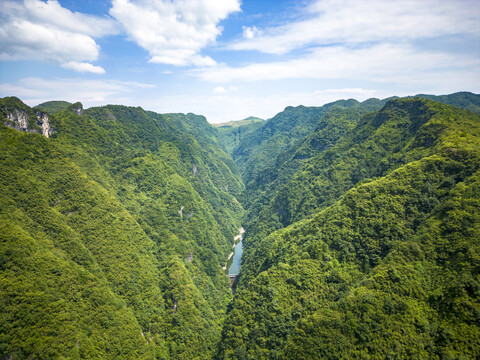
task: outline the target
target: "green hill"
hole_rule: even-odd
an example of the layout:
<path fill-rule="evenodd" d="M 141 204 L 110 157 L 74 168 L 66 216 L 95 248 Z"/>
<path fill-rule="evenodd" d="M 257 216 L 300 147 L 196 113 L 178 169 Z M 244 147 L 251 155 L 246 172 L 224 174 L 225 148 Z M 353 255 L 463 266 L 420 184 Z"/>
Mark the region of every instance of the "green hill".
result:
<path fill-rule="evenodd" d="M 215 127 L 196 114 L 160 114 L 135 107 L 112 105 L 83 109 L 82 103 L 50 102 L 31 109 L 16 97 L 0 99 L 0 319 L 0 359 L 42 358 L 75 359 L 398 359 L 472 359 L 480 357 L 480 134 L 479 95 L 464 92 L 442 96 L 424 95 L 399 99 L 340 100 L 320 107 L 289 107 L 268 121 L 235 122 Z M 246 227 L 242 265 L 233 294 L 223 266 L 232 250 L 232 242 L 241 224 Z"/>
<path fill-rule="evenodd" d="M 49 101 L 38 105 L 33 108 L 37 109 L 53 114 L 60 112 L 66 108 L 71 105 L 71 103 L 64 101 Z"/>
<path fill-rule="evenodd" d="M 215 123 L 211 125 L 218 128 L 234 127 L 238 127 L 246 125 L 254 124 L 258 123 L 262 123 L 266 120 L 257 117 L 251 116 L 247 118 L 242 120 L 236 120 L 223 123 Z"/>
<path fill-rule="evenodd" d="M 180 114 L 164 116 L 145 112 L 140 108 L 112 106 L 83 110 L 79 102 L 50 117 L 56 132 L 48 139 L 41 135 L 1 127 L 1 187 L 0 215 L 2 227 L 1 282 L 2 312 L 0 352 L 2 357 L 25 358 L 31 357 L 48 358 L 67 357 L 90 358 L 210 358 L 218 341 L 227 305 L 231 298 L 228 280 L 221 268 L 230 252 L 232 239 L 240 225 L 242 209 L 235 197 L 244 189 L 232 160 L 214 144 L 216 140 L 197 126 L 188 127 L 189 121 L 205 121 Z M 15 112 L 14 104 L 30 119 L 36 114 L 17 99 L 1 99 L 5 112 Z"/>
<path fill-rule="evenodd" d="M 319 107 L 307 107 L 303 106 L 293 107 L 288 107 L 282 112 L 265 122 L 261 127 L 246 135 L 232 153 L 233 158 L 241 171 L 243 180 L 248 190 L 245 199 L 246 207 L 250 206 L 249 200 L 257 197 L 259 192 L 264 190 L 277 177 L 279 168 L 288 158 L 289 151 L 296 148 L 309 134 L 315 130 L 321 118 L 334 109 L 343 109 L 363 107 L 357 100 L 341 100 Z M 370 100 L 363 106 L 371 111 L 379 109 L 382 101 L 376 100 Z"/>
<path fill-rule="evenodd" d="M 264 122 L 262 119 L 254 117 L 250 117 L 243 120 L 237 121 L 233 121 L 225 123 L 219 124 L 211 124 L 217 128 L 219 139 L 223 147 L 227 153 L 231 155 L 235 148 L 243 141 L 246 136 L 262 126 Z"/>
<path fill-rule="evenodd" d="M 413 358 L 478 357 L 480 353 L 479 336 L 480 283 L 478 278 L 480 222 L 480 116 L 454 107 L 416 98 L 389 101 L 382 110 L 365 116 L 348 136 L 304 165 L 291 182 L 273 202 L 271 207 L 278 215 L 264 218 L 246 242 L 241 277 L 234 304 L 224 327 L 220 358 Z M 268 228 L 275 219 L 280 225 L 293 224 L 268 236 Z"/>

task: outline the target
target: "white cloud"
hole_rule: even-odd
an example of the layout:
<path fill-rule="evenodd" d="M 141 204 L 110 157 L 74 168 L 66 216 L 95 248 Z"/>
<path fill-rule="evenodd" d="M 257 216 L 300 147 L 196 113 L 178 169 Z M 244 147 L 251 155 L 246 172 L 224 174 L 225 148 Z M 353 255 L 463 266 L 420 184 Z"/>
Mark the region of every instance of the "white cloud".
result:
<path fill-rule="evenodd" d="M 215 94 L 224 94 L 228 92 L 237 91 L 238 89 L 238 87 L 234 86 L 230 86 L 227 88 L 220 86 L 218 86 L 214 88 L 213 91 Z"/>
<path fill-rule="evenodd" d="M 25 0 L 24 3 L 25 10 L 29 20 L 38 23 L 57 28 L 74 33 L 79 33 L 94 37 L 99 37 L 112 34 L 117 33 L 116 25 L 114 21 L 110 19 L 74 12 L 62 7 L 57 0 L 49 0 L 46 2 L 35 0 Z"/>
<path fill-rule="evenodd" d="M 219 87 L 215 87 L 213 91 L 214 93 L 218 94 L 222 94 L 227 92 L 227 91 L 224 87 L 218 86 Z"/>
<path fill-rule="evenodd" d="M 253 39 L 256 35 L 260 33 L 256 26 L 252 26 L 248 27 L 247 26 L 243 26 L 243 37 L 247 39 Z"/>
<path fill-rule="evenodd" d="M 424 0 L 420 1 L 414 0 L 393 1 L 375 0 L 366 1 L 348 0 L 316 0 L 305 9 L 302 20 L 294 21 L 285 25 L 259 29 L 244 28 L 244 39 L 230 45 L 230 49 L 241 50 L 255 50 L 266 53 L 281 54 L 310 45 L 354 44 L 384 41 L 402 42 L 420 38 L 428 38 L 446 35 L 469 34 L 476 36 L 480 35 L 480 3 L 476 0 Z"/>
<path fill-rule="evenodd" d="M 116 33 L 115 23 L 111 19 L 78 13 L 74 13 L 64 8 L 55 0 L 45 2 L 37 0 L 26 0 L 22 3 L 17 1 L 5 0 L 0 3 L 0 60 L 18 60 L 22 59 L 46 61 L 59 63 L 66 68 L 84 72 L 103 73 L 101 68 L 85 62 L 97 60 L 99 55 L 99 47 L 93 38 Z"/>
<path fill-rule="evenodd" d="M 240 11 L 240 5 L 239 0 L 179 0 L 175 1 L 165 0 L 113 0 L 110 14 L 121 23 L 130 39 L 149 52 L 151 63 L 161 63 L 179 66 L 193 65 L 198 66 L 210 66 L 215 65 L 215 61 L 209 57 L 200 55 L 201 49 L 214 42 L 222 30 L 218 25 L 219 21 L 223 20 L 232 12 Z"/>
<path fill-rule="evenodd" d="M 382 44 L 364 48 L 350 48 L 342 46 L 316 48 L 309 53 L 291 60 L 287 60 L 253 64 L 241 67 L 230 67 L 225 65 L 212 68 L 191 70 L 190 74 L 204 81 L 223 83 L 241 81 L 253 81 L 292 79 L 348 79 L 352 82 L 362 80 L 384 83 L 410 85 L 414 84 L 428 87 L 450 83 L 461 88 L 470 88 L 480 81 L 480 59 L 459 54 L 419 51 L 407 45 Z"/>
<path fill-rule="evenodd" d="M 103 74 L 106 72 L 105 71 L 102 67 L 93 65 L 89 63 L 81 62 L 77 62 L 72 61 L 62 64 L 62 67 L 80 72 L 89 72 L 99 74 Z"/>
<path fill-rule="evenodd" d="M 72 102 L 81 101 L 85 106 L 100 105 L 116 102 L 118 97 L 130 94 L 138 90 L 151 88 L 155 87 L 153 85 L 142 83 L 107 80 L 65 79 L 46 79 L 34 77 L 20 79 L 17 83 L 0 83 L 0 92 L 1 96 L 17 96 L 29 105 L 33 106 L 46 101 L 53 100 L 64 100 Z"/>
<path fill-rule="evenodd" d="M 354 0 L 317 0 L 304 7 L 302 12 L 293 16 L 294 20 L 279 26 L 261 27 L 257 24 L 251 27 L 243 27 L 243 39 L 226 46 L 231 50 L 254 50 L 275 55 L 271 61 L 253 62 L 238 66 L 223 64 L 210 68 L 190 70 L 190 74 L 203 81 L 226 84 L 236 82 L 288 81 L 293 79 L 312 80 L 323 83 L 335 81 L 339 83 L 347 81 L 351 84 L 366 82 L 382 88 L 431 89 L 437 93 L 451 89 L 476 89 L 480 80 L 480 54 L 473 45 L 470 50 L 459 53 L 451 48 L 459 38 L 464 44 L 467 38 L 480 41 L 480 3 L 476 0 L 460 0 L 456 1 L 442 0 L 407 0 L 388 2 L 381 0 L 358 1 Z M 441 45 L 427 49 L 422 44 L 430 43 L 429 39 L 449 39 Z"/>

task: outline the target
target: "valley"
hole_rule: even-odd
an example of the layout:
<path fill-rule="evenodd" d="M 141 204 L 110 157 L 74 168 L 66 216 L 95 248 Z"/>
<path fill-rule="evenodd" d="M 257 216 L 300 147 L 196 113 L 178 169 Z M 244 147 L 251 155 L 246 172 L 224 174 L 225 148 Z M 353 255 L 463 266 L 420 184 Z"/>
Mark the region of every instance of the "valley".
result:
<path fill-rule="evenodd" d="M 441 96 L 423 95 L 401 98 L 337 101 L 318 107 L 289 107 L 268 120 L 253 117 L 212 127 L 202 115 L 174 113 L 160 114 L 135 107 L 112 105 L 84 109 L 82 103 L 50 102 L 31 108 L 15 97 L 0 99 L 0 304 L 0 357 L 7 359 L 36 358 L 109 359 L 291 359 L 478 358 L 480 354 L 480 110 L 480 95 L 464 92 Z"/>

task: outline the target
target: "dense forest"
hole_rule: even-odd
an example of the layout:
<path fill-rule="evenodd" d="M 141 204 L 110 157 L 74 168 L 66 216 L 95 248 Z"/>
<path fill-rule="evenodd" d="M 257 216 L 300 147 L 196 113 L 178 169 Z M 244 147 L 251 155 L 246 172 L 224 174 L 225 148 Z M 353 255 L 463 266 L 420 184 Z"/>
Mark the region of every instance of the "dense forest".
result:
<path fill-rule="evenodd" d="M 83 109 L 82 104 L 54 100 L 31 108 L 15 97 L 0 99 L 0 305 L 0 357 L 6 359 L 43 358 L 88 359 L 300 359 L 391 358 L 472 359 L 480 357 L 480 140 L 480 95 L 465 92 L 442 96 L 420 95 L 405 98 L 341 100 L 318 107 L 289 107 L 266 121 L 257 118 L 211 126 L 203 116 L 192 114 L 160 114 L 139 108 L 113 105 Z M 232 248 L 232 241 L 242 224 L 246 229 L 241 271 L 233 293 L 223 267 Z"/>

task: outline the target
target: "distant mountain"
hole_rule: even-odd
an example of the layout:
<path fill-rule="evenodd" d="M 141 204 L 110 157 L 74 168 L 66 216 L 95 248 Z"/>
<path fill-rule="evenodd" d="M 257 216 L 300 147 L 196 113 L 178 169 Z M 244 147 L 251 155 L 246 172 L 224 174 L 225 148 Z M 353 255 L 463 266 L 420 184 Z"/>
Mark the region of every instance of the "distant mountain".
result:
<path fill-rule="evenodd" d="M 233 121 L 221 124 L 211 124 L 217 128 L 219 139 L 225 151 L 231 155 L 234 149 L 243 141 L 246 136 L 262 126 L 265 121 L 262 119 L 255 117 L 250 117 L 243 120 Z"/>
<path fill-rule="evenodd" d="M 38 105 L 33 108 L 37 109 L 50 113 L 50 114 L 54 114 L 62 111 L 72 104 L 68 102 L 64 101 L 49 101 Z"/>
<path fill-rule="evenodd" d="M 244 204 L 247 208 L 251 206 L 253 200 L 258 199 L 259 194 L 265 191 L 278 177 L 287 178 L 292 174 L 302 161 L 290 161 L 290 157 L 294 154 L 308 136 L 317 129 L 326 132 L 330 129 L 334 129 L 327 135 L 332 137 L 331 142 L 344 131 L 337 127 L 341 121 L 346 128 L 353 127 L 361 115 L 367 112 L 377 110 L 385 103 L 381 100 L 371 99 L 361 103 L 355 100 L 349 100 L 341 100 L 318 107 L 307 107 L 303 106 L 289 107 L 266 122 L 259 128 L 244 137 L 238 146 L 232 151 L 232 155 L 242 174 L 243 180 L 247 187 L 247 191 L 244 197 Z M 342 120 L 346 115 L 338 115 L 338 121 L 334 120 L 330 113 L 337 113 L 346 111 L 354 113 L 348 120 Z"/>
<path fill-rule="evenodd" d="M 478 94 L 474 94 L 470 92 L 459 92 L 451 94 L 438 96 L 436 95 L 419 94 L 414 97 L 419 97 L 432 100 L 451 105 L 471 111 L 480 114 L 480 97 Z"/>
<path fill-rule="evenodd" d="M 237 127 L 247 125 L 249 125 L 253 123 L 261 123 L 265 121 L 266 120 L 257 117 L 251 116 L 245 119 L 241 120 L 239 120 L 231 121 L 223 123 L 217 123 L 211 124 L 215 127 Z"/>

